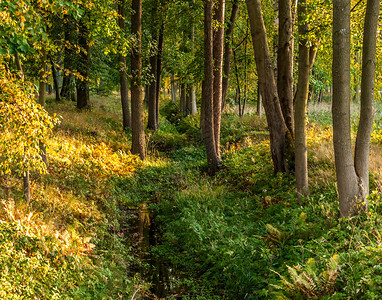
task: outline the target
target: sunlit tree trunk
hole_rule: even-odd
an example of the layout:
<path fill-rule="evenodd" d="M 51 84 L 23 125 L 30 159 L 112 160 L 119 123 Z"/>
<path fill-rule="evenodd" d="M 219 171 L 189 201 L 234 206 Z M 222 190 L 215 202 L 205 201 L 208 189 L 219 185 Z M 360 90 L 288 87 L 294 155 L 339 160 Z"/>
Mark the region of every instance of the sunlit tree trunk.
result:
<path fill-rule="evenodd" d="M 132 0 L 131 33 L 135 36 L 136 42 L 132 50 L 131 65 L 132 79 L 131 88 L 132 132 L 132 145 L 131 152 L 134 154 L 140 154 L 141 159 L 145 159 L 146 155 L 145 135 L 144 130 L 142 87 L 141 77 L 142 75 L 141 41 L 142 33 L 142 0 Z"/>
<path fill-rule="evenodd" d="M 362 198 L 359 180 L 355 170 L 351 145 L 350 108 L 350 11 L 350 0 L 335 0 L 333 3 L 333 62 L 332 66 L 333 88 L 332 114 L 333 116 L 333 138 L 338 191 L 341 217 L 351 216 L 357 212 L 355 203 L 358 199 Z"/>
<path fill-rule="evenodd" d="M 370 139 L 373 125 L 374 107 L 375 68 L 376 66 L 376 44 L 378 21 L 381 0 L 368 0 L 367 2 L 364 29 L 362 65 L 361 92 L 361 107 L 360 118 L 355 148 L 355 164 L 356 172 L 360 179 L 363 195 L 367 196 L 369 193 L 369 159 Z"/>

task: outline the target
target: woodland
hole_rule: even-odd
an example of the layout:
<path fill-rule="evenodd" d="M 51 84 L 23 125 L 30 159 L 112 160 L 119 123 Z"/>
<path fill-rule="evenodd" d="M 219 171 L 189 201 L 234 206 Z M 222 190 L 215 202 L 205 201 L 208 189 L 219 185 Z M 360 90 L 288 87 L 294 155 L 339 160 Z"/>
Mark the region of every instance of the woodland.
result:
<path fill-rule="evenodd" d="M 382 81 L 382 42 L 379 0 L 0 0 L 0 299 L 380 299 L 382 295 Z"/>

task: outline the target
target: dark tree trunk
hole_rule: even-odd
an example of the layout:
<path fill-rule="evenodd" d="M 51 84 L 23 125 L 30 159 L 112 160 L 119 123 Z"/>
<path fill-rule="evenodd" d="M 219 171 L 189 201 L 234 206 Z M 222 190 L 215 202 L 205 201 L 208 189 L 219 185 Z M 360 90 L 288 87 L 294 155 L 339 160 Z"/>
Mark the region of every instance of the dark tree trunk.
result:
<path fill-rule="evenodd" d="M 156 131 L 158 130 L 157 121 L 156 123 L 157 118 L 156 114 L 157 110 L 156 111 L 157 89 L 157 80 L 156 76 L 157 74 L 157 56 L 155 55 L 151 57 L 150 56 L 151 73 L 154 78 L 154 79 L 150 84 L 148 90 L 148 123 L 147 128 Z"/>
<path fill-rule="evenodd" d="M 57 73 L 54 61 L 53 60 L 51 56 L 50 59 L 50 60 L 52 72 L 54 86 L 55 94 L 56 101 L 61 101 L 61 98 L 60 93 L 58 80 Z"/>
<path fill-rule="evenodd" d="M 141 81 L 142 69 L 141 46 L 142 24 L 142 0 L 132 0 L 131 33 L 136 37 L 136 42 L 132 51 L 131 63 L 132 81 L 131 86 L 132 132 L 132 145 L 131 152 L 134 154 L 139 154 L 142 160 L 146 158 L 146 151 L 144 127 L 142 93 L 142 85 Z"/>
<path fill-rule="evenodd" d="M 181 112 L 185 113 L 186 111 L 186 104 L 187 100 L 186 91 L 186 84 L 184 83 L 183 82 L 180 86 L 180 104 L 179 108 Z"/>
<path fill-rule="evenodd" d="M 172 102 L 176 103 L 177 99 L 176 95 L 177 93 L 177 88 L 174 76 L 175 75 L 171 74 L 171 98 Z"/>
<path fill-rule="evenodd" d="M 81 77 L 77 79 L 77 109 L 86 109 L 90 107 L 89 88 L 90 62 L 89 32 L 89 30 L 87 22 L 88 14 L 85 14 L 81 20 L 79 20 L 79 34 L 78 43 L 81 50 L 78 55 L 77 64 L 77 68 L 79 72 Z"/>
<path fill-rule="evenodd" d="M 226 98 L 228 89 L 230 76 L 231 58 L 232 55 L 231 42 L 233 34 L 233 30 L 235 21 L 237 16 L 239 6 L 239 2 L 238 0 L 234 0 L 232 8 L 232 10 L 229 22 L 227 26 L 227 28 L 225 36 L 224 49 L 223 70 L 222 93 L 222 110 L 223 110 L 226 102 Z"/>
<path fill-rule="evenodd" d="M 120 91 L 122 111 L 123 125 L 123 129 L 125 130 L 131 127 L 131 117 L 129 104 L 128 93 L 128 84 L 127 73 L 126 58 L 124 54 L 120 52 L 119 57 L 119 63 L 120 71 L 119 69 L 120 77 Z M 126 6 L 125 0 L 118 0 L 118 14 L 119 12 L 118 24 L 120 28 L 124 33 L 125 30 Z"/>
<path fill-rule="evenodd" d="M 159 129 L 159 110 L 160 94 L 161 84 L 162 64 L 163 45 L 164 41 L 164 24 L 163 21 L 159 32 L 158 45 L 157 62 L 156 83 L 156 125 Z"/>
<path fill-rule="evenodd" d="M 216 152 L 215 136 L 214 131 L 213 98 L 214 100 L 213 82 L 214 71 L 213 46 L 213 2 L 210 0 L 205 0 L 204 3 L 204 77 L 202 89 L 202 97 L 203 113 L 202 132 L 206 147 L 207 160 L 209 171 L 212 175 L 217 171 L 219 164 L 219 158 Z"/>
<path fill-rule="evenodd" d="M 76 42 L 76 38 L 75 21 L 70 17 L 64 19 L 64 36 L 65 40 L 64 45 L 65 43 L 64 50 L 64 62 L 63 79 L 62 86 L 60 94 L 61 97 L 66 99 L 75 101 L 75 90 L 74 77 L 71 73 L 73 70 L 76 57 L 75 56 L 74 46 L 73 46 Z"/>

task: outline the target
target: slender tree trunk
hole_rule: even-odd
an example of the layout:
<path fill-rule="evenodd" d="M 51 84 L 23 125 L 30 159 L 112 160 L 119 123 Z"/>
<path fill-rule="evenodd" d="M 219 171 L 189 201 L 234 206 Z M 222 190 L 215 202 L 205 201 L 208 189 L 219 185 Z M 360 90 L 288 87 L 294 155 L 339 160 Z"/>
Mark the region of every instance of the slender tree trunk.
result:
<path fill-rule="evenodd" d="M 251 29 L 253 45 L 255 54 L 255 59 L 258 72 L 259 83 L 269 130 L 270 134 L 270 142 L 272 158 L 274 166 L 274 172 L 286 172 L 289 168 L 287 157 L 290 157 L 293 151 L 293 140 L 286 126 L 281 109 L 278 97 L 277 88 L 273 70 L 272 62 L 268 46 L 267 37 L 261 10 L 261 4 L 259 0 L 246 0 Z"/>
<path fill-rule="evenodd" d="M 30 176 L 29 169 L 28 171 L 27 167 L 24 167 L 23 184 L 23 190 L 25 198 L 28 204 L 29 204 L 31 196 Z M 17 52 L 16 51 L 15 57 L 16 65 L 20 79 L 21 80 L 23 81 L 24 79 L 24 74 L 22 66 L 21 61 Z"/>
<path fill-rule="evenodd" d="M 184 83 L 183 82 L 180 86 L 180 111 L 184 113 L 186 112 L 186 104 L 187 100 L 186 89 L 186 84 Z"/>
<path fill-rule="evenodd" d="M 15 55 L 15 59 L 16 67 L 18 71 L 19 78 L 22 80 L 24 80 L 24 74 L 20 58 L 18 53 L 16 51 Z"/>
<path fill-rule="evenodd" d="M 206 147 L 207 160 L 209 171 L 212 175 L 218 170 L 219 160 L 216 150 L 214 129 L 213 100 L 214 99 L 213 88 L 214 65 L 213 60 L 213 21 L 212 17 L 213 13 L 213 2 L 210 0 L 204 0 L 204 77 L 202 91 L 203 116 L 202 131 Z"/>
<path fill-rule="evenodd" d="M 58 80 L 56 67 L 52 57 L 50 57 L 51 68 L 52 72 L 53 81 L 54 85 L 55 95 L 56 101 L 61 101 L 61 98 L 60 93 Z"/>
<path fill-rule="evenodd" d="M 362 67 L 361 90 L 361 108 L 359 126 L 356 140 L 355 151 L 355 164 L 356 172 L 359 177 L 366 203 L 366 209 L 368 204 L 366 197 L 369 193 L 369 159 L 370 139 L 372 130 L 374 113 L 374 94 L 375 78 L 376 56 L 376 44 L 378 21 L 381 0 L 368 0 L 367 5 L 365 18 L 363 44 Z"/>
<path fill-rule="evenodd" d="M 136 37 L 136 44 L 132 51 L 131 65 L 132 77 L 131 91 L 132 127 L 132 145 L 131 152 L 134 154 L 139 154 L 142 160 L 146 158 L 146 151 L 144 127 L 142 95 L 142 85 L 141 81 L 142 69 L 141 46 L 142 26 L 142 0 L 132 0 L 131 33 Z"/>
<path fill-rule="evenodd" d="M 224 48 L 223 69 L 223 75 L 224 73 L 222 84 L 222 111 L 225 105 L 227 93 L 229 85 L 230 73 L 231 61 L 232 51 L 231 46 L 231 42 L 233 35 L 234 24 L 236 20 L 237 15 L 239 6 L 239 0 L 234 0 L 233 3 L 230 19 L 228 25 L 227 23 L 227 28 L 225 36 L 226 36 L 224 44 Z"/>
<path fill-rule="evenodd" d="M 64 66 L 62 87 L 61 89 L 60 96 L 68 100 L 72 100 L 76 101 L 75 96 L 75 84 L 73 84 L 74 76 L 70 73 L 74 70 L 73 65 L 75 58 L 74 48 L 72 44 L 76 43 L 76 39 L 75 32 L 76 32 L 73 18 L 69 17 L 64 18 L 64 36 L 65 40 L 64 53 Z"/>
<path fill-rule="evenodd" d="M 154 80 L 150 83 L 149 87 L 148 102 L 148 123 L 147 128 L 152 130 L 157 131 L 158 129 L 156 121 L 157 120 L 156 113 L 156 106 L 157 94 L 156 96 L 157 89 L 156 84 L 157 86 L 157 77 L 156 79 L 157 71 L 157 56 L 155 55 L 150 57 L 150 59 L 151 73 L 154 78 Z"/>
<path fill-rule="evenodd" d="M 220 152 L 220 129 L 221 119 L 222 89 L 223 67 L 223 60 L 224 38 L 224 27 L 225 5 L 225 0 L 220 0 L 214 3 L 214 11 L 213 18 L 215 23 L 220 25 L 214 30 L 213 39 L 213 58 L 214 62 L 213 83 L 213 114 L 214 120 L 213 120 L 215 147 L 219 165 L 221 161 Z"/>
<path fill-rule="evenodd" d="M 78 62 L 77 68 L 79 72 L 82 77 L 77 79 L 77 109 L 86 109 L 90 107 L 89 88 L 90 62 L 89 32 L 89 29 L 85 19 L 89 17 L 86 13 L 79 21 L 79 36 L 78 43 L 81 49 L 80 54 L 79 52 L 78 57 L 77 64 Z"/>
<path fill-rule="evenodd" d="M 308 26 L 304 19 L 307 12 L 307 0 L 300 0 L 298 3 L 299 35 L 300 37 L 298 63 L 298 83 L 295 102 L 295 171 L 297 191 L 298 199 L 309 194 L 308 175 L 307 154 L 306 125 L 306 108 L 309 90 L 309 75 L 310 71 L 309 64 L 309 54 L 310 52 L 307 43 Z"/>
<path fill-rule="evenodd" d="M 131 128 L 131 117 L 129 104 L 128 93 L 128 83 L 127 74 L 126 57 L 120 52 L 119 57 L 120 88 L 121 102 L 122 109 L 123 127 L 124 130 Z M 124 32 L 126 28 L 125 24 L 126 14 L 126 6 L 125 0 L 118 0 L 118 11 L 119 15 L 118 22 L 119 28 Z"/>
<path fill-rule="evenodd" d="M 171 74 L 171 99 L 173 103 L 176 103 L 177 99 L 176 95 L 177 93 L 177 89 L 175 80 L 174 75 L 175 74 Z"/>
<path fill-rule="evenodd" d="M 261 102 L 262 102 L 260 90 L 259 85 L 258 83 L 257 88 L 257 114 L 260 118 L 262 115 L 262 110 L 261 106 L 262 106 Z"/>
<path fill-rule="evenodd" d="M 356 200 L 360 198 L 360 188 L 358 178 L 354 167 L 351 143 L 350 110 L 350 4 L 350 0 L 335 0 L 333 3 L 333 62 L 332 66 L 333 80 L 333 99 L 332 103 L 333 125 L 333 138 L 338 191 L 341 217 L 346 217 L 354 214 L 358 211 L 355 206 Z"/>
<path fill-rule="evenodd" d="M 279 99 L 284 118 L 286 125 L 292 136 L 294 136 L 294 125 L 293 102 L 293 34 L 292 11 L 291 0 L 279 0 L 279 39 L 277 59 L 277 70 L 278 74 L 277 79 L 277 87 Z"/>
<path fill-rule="evenodd" d="M 156 125 L 158 129 L 159 127 L 159 108 L 160 96 L 161 84 L 162 64 L 163 47 L 164 43 L 164 24 L 163 21 L 159 32 L 158 44 L 157 63 L 156 84 L 156 103 L 155 101 L 156 107 Z"/>
<path fill-rule="evenodd" d="M 191 88 L 191 110 L 190 114 L 192 115 L 197 113 L 197 107 L 196 98 L 195 85 L 192 85 Z"/>

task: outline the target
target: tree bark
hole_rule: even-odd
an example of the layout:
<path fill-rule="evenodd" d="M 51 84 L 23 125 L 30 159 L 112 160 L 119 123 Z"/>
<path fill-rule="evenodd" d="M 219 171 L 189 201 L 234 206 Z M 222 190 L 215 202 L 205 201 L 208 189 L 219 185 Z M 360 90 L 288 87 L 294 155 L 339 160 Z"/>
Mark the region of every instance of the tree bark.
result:
<path fill-rule="evenodd" d="M 286 126 L 279 102 L 276 83 L 275 81 L 271 57 L 268 46 L 267 37 L 261 10 L 261 4 L 259 0 L 246 0 L 247 8 L 250 21 L 252 38 L 259 81 L 260 89 L 270 134 L 270 141 L 271 151 L 274 168 L 274 173 L 289 171 L 289 167 L 287 158 L 294 152 L 293 147 L 293 140 Z"/>
<path fill-rule="evenodd" d="M 60 91 L 59 86 L 57 75 L 57 71 L 55 65 L 55 64 L 52 57 L 50 57 L 51 68 L 52 72 L 53 82 L 54 86 L 55 94 L 56 101 L 61 101 Z"/>
<path fill-rule="evenodd" d="M 213 13 L 213 4 L 211 0 L 205 0 L 204 3 L 204 77 L 202 89 L 202 97 L 203 113 L 202 132 L 206 147 L 207 160 L 209 171 L 212 175 L 218 170 L 219 160 L 216 151 L 214 128 L 213 101 L 214 97 L 213 90 L 214 63 L 213 60 L 213 21 L 212 17 Z"/>
<path fill-rule="evenodd" d="M 128 83 L 127 74 L 126 57 L 121 52 L 119 55 L 119 60 L 120 88 L 121 104 L 122 108 L 123 128 L 125 130 L 131 127 L 131 117 L 129 104 L 128 93 Z M 119 28 L 124 32 L 126 28 L 125 24 L 126 14 L 126 6 L 125 0 L 118 0 L 118 14 L 119 12 L 118 22 Z"/>
<path fill-rule="evenodd" d="M 155 131 L 159 130 L 156 122 L 157 118 L 156 115 L 157 109 L 156 111 L 157 89 L 157 56 L 155 55 L 150 57 L 151 74 L 154 78 L 154 79 L 150 84 L 148 90 L 148 123 L 147 128 Z"/>
<path fill-rule="evenodd" d="M 279 40 L 277 52 L 277 87 L 280 104 L 286 125 L 292 136 L 294 135 L 294 125 L 293 102 L 293 44 L 294 40 L 292 31 L 293 27 L 292 18 L 292 5 L 290 0 L 279 0 L 279 31 L 278 29 L 279 36 Z"/>
<path fill-rule="evenodd" d="M 158 44 L 157 61 L 156 83 L 156 103 L 155 101 L 156 107 L 156 125 L 158 129 L 159 127 L 159 108 L 160 96 L 161 84 L 162 64 L 163 47 L 164 43 L 164 24 L 163 21 L 160 29 L 159 32 Z"/>
<path fill-rule="evenodd" d="M 146 156 L 146 151 L 144 127 L 142 95 L 142 84 L 141 80 L 142 74 L 141 42 L 142 32 L 142 0 L 132 0 L 131 33 L 136 37 L 136 42 L 132 50 L 131 66 L 132 76 L 131 92 L 132 128 L 132 145 L 131 152 L 134 154 L 139 154 L 141 159 L 144 160 Z"/>
<path fill-rule="evenodd" d="M 215 149 L 219 164 L 221 163 L 220 146 L 220 129 L 221 119 L 222 89 L 223 67 L 223 60 L 224 38 L 224 27 L 225 5 L 225 0 L 220 0 L 214 3 L 214 15 L 213 13 L 214 24 L 220 24 L 214 29 L 213 40 L 213 64 L 214 62 L 213 71 L 213 125 L 214 131 Z"/>
<path fill-rule="evenodd" d="M 173 103 L 176 103 L 177 99 L 176 95 L 177 93 L 177 88 L 174 76 L 174 74 L 171 74 L 171 99 Z"/>
<path fill-rule="evenodd" d="M 231 42 L 233 36 L 233 32 L 234 26 L 238 12 L 239 4 L 239 0 L 234 0 L 233 3 L 230 19 L 228 25 L 227 23 L 227 28 L 225 36 L 224 49 L 223 70 L 222 93 L 222 110 L 223 110 L 226 102 L 226 98 L 228 89 L 230 76 L 231 58 L 232 55 Z"/>
<path fill-rule="evenodd" d="M 356 202 L 361 196 L 360 184 L 354 167 L 351 143 L 350 110 L 350 13 L 350 0 L 335 0 L 333 3 L 333 62 L 332 66 L 333 90 L 332 112 L 333 118 L 333 138 L 338 191 L 340 211 L 341 217 L 347 217 L 357 213 Z"/>
<path fill-rule="evenodd" d="M 82 78 L 77 78 L 77 84 L 76 82 L 77 90 L 77 109 L 86 109 L 90 107 L 89 88 L 90 62 L 89 32 L 88 24 L 86 24 L 87 20 L 84 20 L 89 17 L 86 13 L 79 21 L 79 34 L 78 43 L 81 50 L 78 55 L 77 64 L 77 68 Z"/>
<path fill-rule="evenodd" d="M 363 191 L 362 195 L 367 196 L 369 193 L 369 159 L 370 139 L 373 125 L 374 109 L 374 93 L 375 79 L 376 57 L 376 44 L 378 21 L 381 0 L 368 0 L 367 5 L 365 18 L 363 44 L 362 67 L 361 90 L 361 107 L 360 118 L 355 148 L 355 166 L 356 172 L 359 177 Z M 366 197 L 365 200 L 366 209 L 368 204 Z"/>
<path fill-rule="evenodd" d="M 308 26 L 304 18 L 307 12 L 306 5 L 307 7 L 307 0 L 300 0 L 298 3 L 298 13 L 299 27 L 298 25 L 300 40 L 299 45 L 298 68 L 298 80 L 295 104 L 295 170 L 297 193 L 298 199 L 309 194 L 307 156 L 306 123 L 306 108 L 309 90 L 310 64 L 309 54 L 310 52 L 307 43 Z"/>
<path fill-rule="evenodd" d="M 75 34 L 75 27 L 73 18 L 69 17 L 64 18 L 64 36 L 65 40 L 64 53 L 64 66 L 62 87 L 61 89 L 60 96 L 68 100 L 72 100 L 76 101 L 73 80 L 74 82 L 74 77 L 71 73 L 73 70 L 73 64 L 75 59 L 75 55 L 74 48 L 71 44 L 75 44 L 76 37 Z"/>

